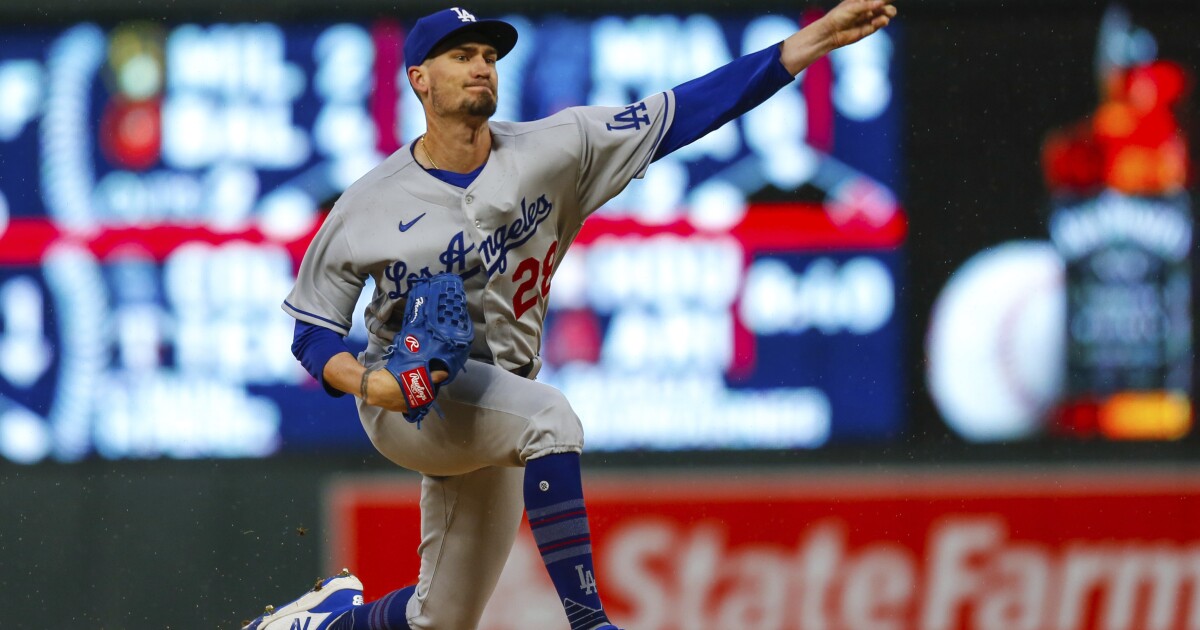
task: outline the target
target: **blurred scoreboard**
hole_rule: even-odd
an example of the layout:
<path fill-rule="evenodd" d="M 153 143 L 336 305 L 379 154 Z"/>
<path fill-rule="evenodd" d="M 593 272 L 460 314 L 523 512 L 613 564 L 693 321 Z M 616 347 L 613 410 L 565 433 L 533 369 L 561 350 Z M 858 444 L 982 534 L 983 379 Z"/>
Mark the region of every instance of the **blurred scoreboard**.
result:
<path fill-rule="evenodd" d="M 56 29 L 7 29 L 0 38 L 0 457 L 18 462 L 134 457 L 261 457 L 284 451 L 369 449 L 349 399 L 328 398 L 290 354 L 293 321 L 279 309 L 308 243 L 340 190 L 423 131 L 423 118 L 403 72 L 402 46 L 409 21 L 331 24 L 75 24 Z M 889 30 L 822 60 L 764 106 L 660 161 L 591 219 L 556 273 L 543 342 L 543 380 L 565 390 L 586 425 L 591 449 L 817 448 L 836 441 L 887 440 L 904 430 L 900 278 L 906 221 L 898 201 L 900 160 L 895 31 Z M 521 30 L 521 42 L 500 65 L 500 119 L 530 120 L 579 104 L 619 105 L 671 87 L 783 39 L 812 15 L 745 17 L 694 15 L 507 18 Z M 347 340 L 353 348 L 366 343 L 360 320 Z"/>

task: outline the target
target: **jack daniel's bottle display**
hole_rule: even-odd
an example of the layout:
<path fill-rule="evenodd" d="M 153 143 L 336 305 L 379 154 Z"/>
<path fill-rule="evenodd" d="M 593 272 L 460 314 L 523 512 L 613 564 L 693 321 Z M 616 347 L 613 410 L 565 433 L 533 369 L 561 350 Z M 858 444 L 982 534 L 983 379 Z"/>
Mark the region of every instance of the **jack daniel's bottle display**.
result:
<path fill-rule="evenodd" d="M 1188 170 L 1187 146 L 1174 112 L 1185 97 L 1188 78 L 1181 67 L 1163 60 L 1107 69 L 1102 78 L 1102 101 L 1093 115 L 1083 122 L 1050 135 L 1044 147 L 1044 168 L 1051 195 L 1049 234 L 1066 265 L 1067 315 L 1067 358 L 1065 390 L 1049 426 L 1052 433 L 1120 439 L 1178 439 L 1189 432 L 1194 421 L 1190 393 L 1192 363 L 1190 262 L 1193 234 L 1191 201 L 1185 189 Z"/>

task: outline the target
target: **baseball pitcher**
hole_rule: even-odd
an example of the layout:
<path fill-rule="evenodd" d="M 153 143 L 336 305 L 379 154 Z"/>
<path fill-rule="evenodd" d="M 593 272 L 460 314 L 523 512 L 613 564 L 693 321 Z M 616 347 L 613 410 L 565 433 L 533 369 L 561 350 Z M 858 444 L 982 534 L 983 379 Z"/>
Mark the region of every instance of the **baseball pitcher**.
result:
<path fill-rule="evenodd" d="M 517 42 L 516 28 L 502 21 L 481 19 L 458 7 L 418 19 L 404 43 L 407 77 L 424 108 L 427 130 L 345 190 L 309 247 L 283 309 L 297 320 L 293 352 L 331 395 L 356 395 L 362 425 L 377 449 L 395 464 L 422 473 L 420 567 L 415 584 L 364 605 L 361 582 L 347 571 L 323 580 L 294 602 L 269 610 L 245 626 L 249 630 L 327 629 L 474 630 L 507 560 L 524 512 L 572 630 L 616 630 L 601 604 L 578 459 L 585 443 L 581 424 L 562 392 L 536 381 L 543 319 L 554 272 L 587 217 L 661 157 L 692 142 L 766 100 L 822 55 L 873 34 L 897 14 L 891 0 L 844 0 L 826 15 L 774 46 L 738 59 L 707 75 L 623 107 L 573 107 L 532 123 L 491 121 L 497 105 L 497 63 Z M 365 315 L 370 345 L 357 357 L 350 354 L 343 340 L 368 277 L 376 286 Z"/>

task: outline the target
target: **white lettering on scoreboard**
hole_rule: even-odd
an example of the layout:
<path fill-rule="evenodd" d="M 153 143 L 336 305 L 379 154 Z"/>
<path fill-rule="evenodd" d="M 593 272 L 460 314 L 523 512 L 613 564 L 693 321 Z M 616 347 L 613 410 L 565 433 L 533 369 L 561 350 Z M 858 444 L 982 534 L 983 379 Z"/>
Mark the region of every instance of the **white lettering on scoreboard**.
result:
<path fill-rule="evenodd" d="M 735 314 L 754 335 L 873 334 L 893 319 L 895 307 L 895 279 L 879 259 L 861 254 L 843 261 L 819 256 L 797 271 L 778 258 L 761 258 L 746 268 L 744 246 L 733 237 L 620 237 L 608 235 L 572 249 L 555 274 L 552 313 L 586 309 L 607 317 L 596 361 L 546 366 L 538 379 L 563 389 L 587 427 L 590 448 L 604 450 L 652 446 L 657 448 L 818 447 L 829 440 L 834 415 L 829 397 L 815 386 L 736 390 L 728 387 L 723 378 L 735 365 Z"/>
<path fill-rule="evenodd" d="M 868 334 L 877 330 L 892 319 L 895 305 L 894 280 L 889 270 L 875 258 L 856 257 L 840 264 L 829 258 L 817 258 L 802 271 L 796 272 L 780 260 L 768 259 L 755 262 L 746 274 L 740 314 L 749 329 L 758 334 L 798 334 L 815 328 L 825 335 L 847 331 L 856 334 Z"/>

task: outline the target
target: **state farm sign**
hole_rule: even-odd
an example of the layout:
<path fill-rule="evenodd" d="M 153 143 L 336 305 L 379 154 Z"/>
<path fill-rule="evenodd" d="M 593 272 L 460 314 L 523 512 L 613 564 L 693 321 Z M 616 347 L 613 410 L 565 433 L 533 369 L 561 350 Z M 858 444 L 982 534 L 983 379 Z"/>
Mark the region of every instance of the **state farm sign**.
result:
<path fill-rule="evenodd" d="M 818 471 L 769 475 L 730 470 L 685 476 L 590 476 L 587 492 L 597 556 L 597 578 L 612 618 L 632 630 L 1135 630 L 1200 629 L 1200 474 L 1193 470 L 1108 472 L 1045 468 L 1032 471 L 1000 468 L 936 472 L 892 472 L 868 475 Z M 365 580 L 368 601 L 416 579 L 419 490 L 409 477 L 344 480 L 329 485 L 327 496 L 334 545 L 329 557 L 330 567 L 351 566 Z M 486 614 L 482 630 L 565 630 L 567 626 L 527 530 L 522 532 Z"/>

